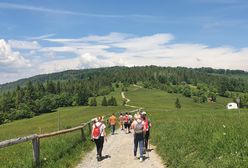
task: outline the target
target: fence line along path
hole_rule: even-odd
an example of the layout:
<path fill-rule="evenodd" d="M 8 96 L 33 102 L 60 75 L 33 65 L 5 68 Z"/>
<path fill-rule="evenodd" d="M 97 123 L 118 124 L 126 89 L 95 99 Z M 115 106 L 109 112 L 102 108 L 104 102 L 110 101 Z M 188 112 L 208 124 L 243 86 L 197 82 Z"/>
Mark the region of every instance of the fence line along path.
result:
<path fill-rule="evenodd" d="M 139 160 L 134 158 L 133 149 L 133 133 L 127 134 L 119 129 L 118 129 L 115 135 L 109 135 L 107 139 L 107 142 L 104 142 L 103 153 L 103 160 L 99 162 L 96 159 L 96 148 L 87 154 L 81 162 L 82 163 L 78 164 L 76 168 L 84 168 L 88 167 L 93 168 L 110 168 L 114 167 L 119 168 L 133 168 L 131 167 L 140 168 L 163 168 L 165 167 L 162 163 L 161 159 L 156 153 L 153 146 L 149 148 L 153 149 L 152 150 L 144 155 L 145 156 L 145 160 L 141 162 Z M 139 156 L 139 150 L 136 155 Z"/>

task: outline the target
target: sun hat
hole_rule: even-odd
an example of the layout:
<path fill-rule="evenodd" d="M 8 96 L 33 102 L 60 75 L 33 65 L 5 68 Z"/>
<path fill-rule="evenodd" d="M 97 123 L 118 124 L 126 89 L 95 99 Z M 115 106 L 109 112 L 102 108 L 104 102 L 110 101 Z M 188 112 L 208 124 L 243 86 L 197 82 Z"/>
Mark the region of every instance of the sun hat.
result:
<path fill-rule="evenodd" d="M 146 112 L 144 111 L 140 114 L 145 115 L 146 115 Z"/>

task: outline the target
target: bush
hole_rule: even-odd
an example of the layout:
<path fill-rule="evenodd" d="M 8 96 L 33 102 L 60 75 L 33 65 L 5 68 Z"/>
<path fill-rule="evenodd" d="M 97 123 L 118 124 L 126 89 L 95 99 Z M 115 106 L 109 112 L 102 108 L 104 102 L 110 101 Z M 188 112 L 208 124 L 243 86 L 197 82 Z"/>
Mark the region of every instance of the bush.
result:
<path fill-rule="evenodd" d="M 27 118 L 32 118 L 35 114 L 35 113 L 31 111 L 31 110 L 26 104 L 22 103 L 20 104 L 18 109 L 11 109 L 11 113 L 9 114 L 8 119 L 13 120 L 15 120 Z"/>
<path fill-rule="evenodd" d="M 97 103 L 96 98 L 92 98 L 90 101 L 90 106 L 97 106 Z"/>

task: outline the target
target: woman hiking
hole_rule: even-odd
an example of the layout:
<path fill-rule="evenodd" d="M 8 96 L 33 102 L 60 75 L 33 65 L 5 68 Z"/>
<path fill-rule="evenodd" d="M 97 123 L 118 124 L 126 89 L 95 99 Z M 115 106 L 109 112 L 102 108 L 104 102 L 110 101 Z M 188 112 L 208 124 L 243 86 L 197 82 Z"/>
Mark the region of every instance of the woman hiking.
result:
<path fill-rule="evenodd" d="M 121 130 L 124 130 L 124 117 L 122 113 L 121 112 L 119 118 L 119 122 L 120 124 Z"/>
<path fill-rule="evenodd" d="M 151 122 L 148 118 L 145 111 L 144 111 L 141 113 L 142 119 L 144 121 L 144 125 L 146 130 L 144 137 L 144 152 L 145 154 L 148 149 L 148 147 L 149 141 L 148 143 L 150 135 Z"/>
<path fill-rule="evenodd" d="M 135 118 L 136 119 L 132 122 L 131 127 L 134 131 L 134 156 L 136 160 L 137 158 L 137 149 L 139 145 L 140 159 L 140 161 L 143 161 L 144 157 L 143 159 L 143 151 L 144 139 L 144 135 L 146 130 L 144 124 L 144 120 L 143 122 L 140 116 L 140 115 L 136 115 Z"/>
<path fill-rule="evenodd" d="M 97 161 L 101 161 L 102 159 L 102 152 L 103 148 L 104 140 L 107 141 L 106 136 L 105 127 L 106 129 L 106 127 L 102 120 L 102 119 L 101 115 L 97 120 L 94 120 L 92 127 L 91 139 L 95 142 L 97 150 Z"/>

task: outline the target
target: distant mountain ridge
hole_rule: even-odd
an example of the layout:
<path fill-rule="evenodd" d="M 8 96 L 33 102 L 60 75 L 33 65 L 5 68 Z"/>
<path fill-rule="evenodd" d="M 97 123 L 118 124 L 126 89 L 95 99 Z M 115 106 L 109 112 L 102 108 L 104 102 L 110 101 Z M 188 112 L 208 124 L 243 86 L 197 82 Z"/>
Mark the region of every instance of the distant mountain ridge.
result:
<path fill-rule="evenodd" d="M 0 92 L 2 92 L 15 89 L 18 85 L 23 86 L 29 81 L 36 83 L 43 83 L 46 81 L 50 80 L 54 81 L 59 80 L 81 80 L 89 78 L 92 75 L 102 75 L 110 71 L 114 70 L 119 72 L 123 71 L 123 73 L 128 71 L 137 70 L 135 69 L 152 68 L 158 70 L 163 70 L 165 69 L 170 70 L 183 71 L 187 73 L 187 71 L 195 71 L 196 73 L 203 74 L 207 74 L 215 76 L 216 75 L 231 77 L 244 79 L 248 81 L 248 72 L 241 70 L 218 69 L 214 69 L 209 67 L 196 68 L 176 67 L 170 67 L 148 66 L 127 67 L 121 66 L 115 66 L 113 67 L 95 68 L 89 69 L 73 70 L 69 70 L 47 74 L 42 74 L 38 75 L 28 78 L 21 79 L 16 81 L 3 84 L 0 84 Z"/>

